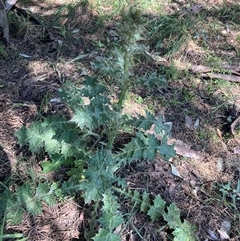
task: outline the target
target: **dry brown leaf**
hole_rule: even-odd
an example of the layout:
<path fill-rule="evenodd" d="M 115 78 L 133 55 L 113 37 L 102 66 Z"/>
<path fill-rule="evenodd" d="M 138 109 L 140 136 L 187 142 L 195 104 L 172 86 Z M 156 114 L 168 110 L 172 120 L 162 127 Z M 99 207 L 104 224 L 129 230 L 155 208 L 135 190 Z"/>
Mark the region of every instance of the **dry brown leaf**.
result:
<path fill-rule="evenodd" d="M 205 158 L 201 154 L 195 151 L 190 149 L 190 148 L 187 144 L 180 140 L 172 139 L 168 139 L 167 144 L 170 145 L 174 145 L 174 149 L 178 155 L 182 156 L 187 157 L 198 160 L 202 160 Z M 146 131 L 146 133 L 153 134 L 155 135 L 157 139 L 161 140 L 161 137 L 157 135 L 156 134 L 154 130 L 155 125 L 151 125 L 153 126 L 149 129 L 151 130 Z"/>
<path fill-rule="evenodd" d="M 204 158 L 201 154 L 195 151 L 190 149 L 185 143 L 179 140 L 174 139 L 170 139 L 167 144 L 174 145 L 174 149 L 178 155 L 180 155 L 186 157 L 192 158 L 198 160 L 203 160 Z"/>
<path fill-rule="evenodd" d="M 219 128 L 216 129 L 217 133 L 217 134 L 222 141 L 223 137 L 222 139 L 222 133 Z"/>

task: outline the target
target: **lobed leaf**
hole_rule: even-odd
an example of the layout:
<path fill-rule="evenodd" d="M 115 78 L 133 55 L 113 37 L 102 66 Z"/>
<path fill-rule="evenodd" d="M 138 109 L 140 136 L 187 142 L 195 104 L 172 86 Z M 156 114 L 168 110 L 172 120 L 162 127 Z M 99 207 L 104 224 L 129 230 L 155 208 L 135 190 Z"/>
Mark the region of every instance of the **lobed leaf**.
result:
<path fill-rule="evenodd" d="M 173 231 L 174 239 L 174 241 L 193 241 L 197 240 L 196 233 L 197 230 L 195 226 L 191 224 L 187 221 L 185 220 L 183 224 L 182 224 L 177 228 Z"/>
<path fill-rule="evenodd" d="M 36 191 L 35 197 L 40 200 L 41 200 L 47 204 L 48 205 L 54 205 L 58 202 L 57 201 L 54 194 L 52 189 L 50 188 L 52 187 L 48 185 L 50 184 L 46 182 L 44 183 L 40 183 L 37 188 Z"/>
<path fill-rule="evenodd" d="M 149 209 L 151 205 L 150 202 L 149 194 L 146 192 L 144 192 L 142 196 L 142 200 L 141 204 L 140 209 L 142 212 L 147 212 Z"/>
<path fill-rule="evenodd" d="M 18 224 L 22 222 L 25 211 L 21 202 L 21 201 L 18 200 L 15 194 L 12 194 L 8 191 L 1 194 L 1 200 L 6 205 L 2 211 L 4 211 L 4 215 L 6 216 L 6 221 L 9 223 L 14 224 L 12 225 Z"/>
<path fill-rule="evenodd" d="M 163 214 L 164 219 L 168 224 L 168 226 L 172 229 L 174 229 L 180 226 L 181 224 L 180 213 L 180 209 L 176 206 L 177 205 L 173 203 L 171 204 L 167 207 L 167 211 L 169 212 Z"/>
<path fill-rule="evenodd" d="M 84 192 L 84 198 L 86 203 L 90 202 L 91 201 L 96 201 L 101 200 L 102 196 L 106 191 L 112 187 L 113 182 L 115 182 L 115 176 L 114 174 L 119 167 L 118 159 L 114 158 L 114 157 L 110 151 L 104 150 L 100 150 L 96 152 L 96 154 L 92 157 L 91 157 L 88 163 L 88 167 L 86 171 L 84 172 L 85 180 L 80 183 L 81 188 Z"/>
<path fill-rule="evenodd" d="M 156 156 L 157 151 L 160 145 L 154 135 L 150 134 L 144 135 L 144 133 L 140 132 L 138 132 L 135 138 L 132 138 L 131 142 L 125 145 L 120 154 L 119 154 L 122 159 L 127 161 L 128 162 L 143 160 L 154 160 Z"/>
<path fill-rule="evenodd" d="M 100 228 L 98 232 L 93 238 L 94 241 L 121 241 L 121 239 L 117 234 L 109 232 L 108 230 Z"/>
<path fill-rule="evenodd" d="M 158 219 L 159 217 L 163 215 L 166 203 L 159 195 L 157 195 L 154 200 L 154 205 L 151 206 L 148 212 L 148 214 L 153 221 Z"/>
<path fill-rule="evenodd" d="M 16 195 L 19 201 L 25 206 L 27 210 L 30 214 L 35 215 L 40 214 L 42 211 L 42 204 L 40 200 L 36 199 L 33 193 L 33 191 L 30 185 L 26 184 L 26 185 L 19 187 L 18 191 L 17 191 Z"/>

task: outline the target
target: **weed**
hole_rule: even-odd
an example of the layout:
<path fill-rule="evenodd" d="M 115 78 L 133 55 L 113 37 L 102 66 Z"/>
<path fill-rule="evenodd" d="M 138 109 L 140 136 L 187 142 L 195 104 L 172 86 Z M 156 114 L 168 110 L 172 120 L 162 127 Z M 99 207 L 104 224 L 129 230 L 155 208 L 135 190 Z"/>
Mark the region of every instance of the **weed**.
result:
<path fill-rule="evenodd" d="M 6 58 L 8 57 L 8 54 L 5 47 L 1 42 L 0 44 L 0 56 L 5 59 Z"/>
<path fill-rule="evenodd" d="M 218 69 L 221 68 L 222 64 L 222 60 L 218 57 L 216 56 L 210 55 L 206 61 L 207 65 Z"/>
<path fill-rule="evenodd" d="M 216 183 L 215 186 L 215 187 L 221 194 L 222 195 L 221 202 L 228 205 L 232 207 L 237 211 L 238 210 L 237 201 L 239 201 L 240 199 L 239 195 L 240 193 L 240 180 L 238 180 L 236 188 L 233 188 L 231 182 L 232 181 L 228 181 L 228 182 L 224 184 L 220 183 Z"/>
<path fill-rule="evenodd" d="M 132 0 L 100 0 L 102 1 L 96 0 L 89 0 L 89 3 L 99 12 L 101 16 L 104 16 L 104 18 L 109 17 L 107 18 L 112 18 L 119 15 L 124 7 L 126 9 L 130 6 L 134 6 L 142 11 L 146 12 L 150 14 L 162 14 L 165 12 L 164 7 L 165 4 L 161 1 L 153 0 L 146 1 L 142 0 L 130 1 Z"/>
<path fill-rule="evenodd" d="M 161 118 L 157 119 L 150 113 L 133 117 L 123 114 L 123 107 L 130 88 L 135 84 L 133 72 L 134 62 L 134 55 L 144 49 L 139 43 L 143 21 L 140 16 L 140 12 L 131 8 L 128 12 L 122 13 L 122 23 L 120 30 L 123 37 L 123 45 L 114 51 L 111 61 L 106 60 L 104 67 L 100 70 L 105 71 L 105 76 L 110 76 L 111 81 L 115 80 L 119 88 L 117 101 L 112 103 L 107 86 L 100 82 L 96 76 L 87 76 L 81 87 L 69 82 L 65 82 L 59 92 L 62 101 L 71 108 L 73 117 L 69 120 L 63 117 L 47 117 L 32 123 L 28 128 L 24 127 L 15 133 L 20 145 L 28 145 L 29 150 L 33 153 L 47 153 L 48 158 L 41 162 L 43 173 L 47 173 L 51 171 L 56 171 L 64 165 L 68 170 L 64 179 L 57 182 L 51 182 L 43 180 L 36 182 L 30 180 L 19 185 L 15 185 L 15 190 L 6 187 L 1 197 L 5 202 L 4 215 L 7 222 L 16 223 L 21 221 L 25 210 L 32 215 L 36 215 L 42 212 L 42 203 L 52 205 L 68 196 L 76 197 L 80 193 L 85 203 L 92 206 L 92 212 L 89 221 L 89 228 L 84 234 L 86 239 L 98 241 L 107 240 L 121 240 L 121 231 L 116 231 L 118 227 L 123 227 L 125 214 L 121 212 L 118 196 L 121 195 L 128 199 L 140 211 L 146 213 L 153 222 L 161 218 L 171 230 L 175 240 L 195 240 L 195 227 L 186 221 L 180 220 L 180 211 L 175 204 L 167 205 L 165 201 L 158 195 L 152 200 L 147 192 L 141 193 L 129 191 L 124 179 L 118 175 L 118 170 L 131 163 L 139 161 L 154 161 L 157 153 L 158 153 L 167 161 L 176 154 L 173 147 L 166 143 L 170 132 L 170 126 L 164 123 Z M 128 134 L 131 138 L 120 146 L 116 145 L 118 136 L 123 133 Z M 153 125 L 155 134 L 147 133 Z M 96 220 L 98 220 L 98 227 L 96 227 Z M 161 137 L 161 142 L 156 136 Z"/>
<path fill-rule="evenodd" d="M 166 16 L 164 15 L 158 18 L 157 18 L 152 21 L 150 21 L 147 27 L 148 29 L 149 35 L 148 37 L 150 40 L 151 47 L 157 51 L 161 51 L 162 54 L 171 55 L 179 50 L 182 45 L 186 42 L 190 35 L 190 31 L 192 27 L 193 22 L 190 18 L 186 17 L 182 18 L 178 18 L 175 16 Z"/>

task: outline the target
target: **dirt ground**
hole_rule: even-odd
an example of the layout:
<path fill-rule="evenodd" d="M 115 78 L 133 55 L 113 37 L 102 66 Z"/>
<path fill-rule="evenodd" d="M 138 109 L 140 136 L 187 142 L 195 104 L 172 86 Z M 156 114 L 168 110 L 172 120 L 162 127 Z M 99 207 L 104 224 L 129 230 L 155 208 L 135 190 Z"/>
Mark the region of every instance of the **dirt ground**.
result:
<path fill-rule="evenodd" d="M 225 80 L 227 85 L 221 85 L 216 89 L 217 84 L 214 79 L 204 76 L 206 70 L 198 72 L 192 66 L 206 66 L 204 46 L 208 45 L 209 51 L 217 56 L 226 58 L 226 64 L 234 66 L 234 71 L 229 68 L 235 76 L 240 76 L 239 53 L 240 47 L 239 42 L 235 41 L 240 33 L 240 28 L 236 27 L 229 32 L 222 35 L 212 33 L 206 44 L 200 41 L 189 41 L 180 52 L 173 57 L 167 59 L 168 65 L 174 64 L 179 71 L 187 71 L 188 75 L 176 77 L 175 81 L 169 81 L 168 86 L 155 90 L 140 92 L 143 97 L 150 96 L 153 100 L 154 112 L 163 114 L 167 122 L 172 122 L 172 128 L 171 141 L 176 144 L 178 156 L 172 161 L 182 178 L 172 174 L 170 165 L 157 157 L 155 163 L 142 163 L 131 166 L 122 171 L 130 188 L 147 191 L 154 195 L 160 194 L 168 204 L 175 202 L 181 211 L 182 218 L 186 219 L 197 226 L 199 240 L 220 240 L 219 230 L 224 220 L 231 223 L 230 240 L 235 241 L 240 240 L 239 219 L 239 212 L 240 204 L 238 199 L 235 207 L 228 205 L 231 200 L 231 196 L 227 196 L 226 203 L 222 202 L 222 193 L 215 187 L 219 184 L 225 184 L 231 181 L 231 186 L 236 188 L 239 180 L 240 164 L 239 157 L 240 139 L 231 132 L 231 127 L 227 120 L 230 117 L 235 120 L 239 117 L 240 99 L 240 84 Z M 12 15 L 15 19 L 10 26 L 10 45 L 0 47 L 0 171 L 0 181 L 16 172 L 20 172 L 27 168 L 33 168 L 36 172 L 41 170 L 27 149 L 20 148 L 16 141 L 14 134 L 20 127 L 29 125 L 35 119 L 59 112 L 59 105 L 51 104 L 49 100 L 57 97 L 57 90 L 66 79 L 77 81 L 83 77 L 83 72 L 91 73 L 90 63 L 96 55 L 104 54 L 104 49 L 99 48 L 95 51 L 97 40 L 105 38 L 108 33 L 109 26 L 96 28 L 95 22 L 99 18 L 98 13 L 86 8 L 79 8 L 74 20 L 70 20 L 61 16 L 62 30 L 50 25 L 54 12 L 62 6 L 62 1 L 56 1 L 49 6 L 42 1 L 29 1 L 25 7 L 31 7 L 34 16 L 42 16 L 47 21 L 38 21 L 34 18 L 29 18 L 26 22 L 26 16 L 20 12 L 22 4 L 11 10 Z M 22 232 L 30 240 L 84 240 L 83 232 L 88 211 L 84 204 L 71 201 L 51 207 L 44 206 L 43 214 L 35 217 L 26 216 L 20 225 L 6 225 L 6 233 Z M 143 239 L 131 234 L 134 229 L 129 226 L 129 232 L 122 240 L 164 240 L 154 231 L 161 228 L 161 223 L 157 224 L 146 222 L 147 217 L 139 214 L 135 219 L 134 227 L 140 229 Z M 210 12 L 220 9 L 222 1 L 202 1 L 202 6 Z M 168 7 L 169 14 L 184 9 L 184 1 L 173 1 Z M 129 111 L 133 115 L 148 104 L 132 104 Z M 75 57 L 86 53 L 90 55 L 81 61 L 71 62 Z M 69 36 L 64 32 L 65 27 L 70 33 L 77 28 L 79 32 Z M 155 68 L 162 64 L 154 60 L 149 68 Z M 193 125 L 198 119 L 200 123 L 196 129 Z M 232 25 L 240 25 L 239 19 Z M 175 105 L 172 100 L 175 99 L 179 100 Z M 28 25 L 23 27 L 24 20 Z M 210 60 L 208 67 L 212 68 Z M 231 47 L 225 49 L 226 44 Z M 190 116 L 190 123 L 186 120 Z"/>

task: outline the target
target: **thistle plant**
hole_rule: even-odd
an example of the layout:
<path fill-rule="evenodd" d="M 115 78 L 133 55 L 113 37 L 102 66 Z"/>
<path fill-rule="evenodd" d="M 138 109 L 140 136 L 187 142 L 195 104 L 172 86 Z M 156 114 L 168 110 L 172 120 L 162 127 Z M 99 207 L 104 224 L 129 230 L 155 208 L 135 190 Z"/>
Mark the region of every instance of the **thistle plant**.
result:
<path fill-rule="evenodd" d="M 139 206 L 139 211 L 146 212 L 154 222 L 159 218 L 163 218 L 172 230 L 176 240 L 195 240 L 187 237 L 193 237 L 194 229 L 188 222 L 181 222 L 179 209 L 173 205 L 167 206 L 164 200 L 159 195 L 152 201 L 147 193 L 141 194 L 136 192 L 132 193 L 127 191 L 128 187 L 123 178 L 118 175 L 118 170 L 128 164 L 141 161 L 154 161 L 157 153 L 167 160 L 176 155 L 173 146 L 167 145 L 167 140 L 171 127 L 148 112 L 143 116 L 132 117 L 123 113 L 124 101 L 129 90 L 136 82 L 132 71 L 134 64 L 134 55 L 144 49 L 139 44 L 143 24 L 140 13 L 131 8 L 127 14 L 123 14 L 123 21 L 119 31 L 122 35 L 122 46 L 114 50 L 112 57 L 108 56 L 112 61 L 102 61 L 106 65 L 98 69 L 108 71 L 110 78 L 115 79 L 120 89 L 116 103 L 111 100 L 107 86 L 101 82 L 97 76 L 87 76 L 81 86 L 77 87 L 74 83 L 66 82 L 58 92 L 62 102 L 69 106 L 72 112 L 72 116 L 70 120 L 64 117 L 49 117 L 33 122 L 28 128 L 24 127 L 15 133 L 20 145 L 27 145 L 32 153 L 44 152 L 48 154 L 48 159 L 41 162 L 43 173 L 56 171 L 64 165 L 68 170 L 64 181 L 52 182 L 48 181 L 42 182 L 35 186 L 26 183 L 19 187 L 15 193 L 9 198 L 5 214 L 7 220 L 14 219 L 11 215 L 10 206 L 14 203 L 19 218 L 25 210 L 34 215 L 40 213 L 42 202 L 52 205 L 58 200 L 70 196 L 76 197 L 80 193 L 85 203 L 91 205 L 93 209 L 89 224 L 90 228 L 85 234 L 85 239 L 98 241 L 105 240 L 121 240 L 121 233 L 117 233 L 115 229 L 124 224 L 124 215 L 120 210 L 121 205 L 118 201 L 118 196 L 123 195 L 130 201 Z M 120 133 L 127 133 L 132 137 L 120 147 L 114 145 Z M 147 131 L 154 125 L 155 134 L 151 134 Z M 94 227 L 97 219 L 99 226 Z M 99 62 L 93 65 L 99 68 Z M 11 191 L 6 191 L 7 196 Z M 161 141 L 155 137 L 161 137 Z"/>

